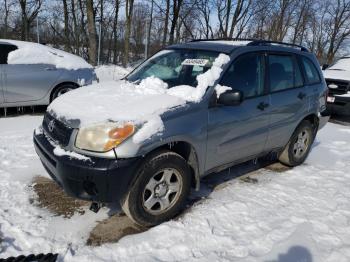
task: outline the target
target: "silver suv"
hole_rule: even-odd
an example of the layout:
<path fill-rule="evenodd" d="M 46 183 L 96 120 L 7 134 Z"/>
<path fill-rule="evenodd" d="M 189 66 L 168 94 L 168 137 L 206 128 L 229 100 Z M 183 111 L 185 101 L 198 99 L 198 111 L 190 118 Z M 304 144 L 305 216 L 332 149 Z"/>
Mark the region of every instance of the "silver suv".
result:
<path fill-rule="evenodd" d="M 52 48 L 43 45 L 27 42 L 0 39 L 0 108 L 39 105 L 47 105 L 53 100 L 59 96 L 71 90 L 82 86 L 91 84 L 96 79 L 96 75 L 91 65 L 90 65 L 81 58 L 71 54 Z M 14 54 L 12 63 L 8 61 L 11 54 Z"/>
<path fill-rule="evenodd" d="M 139 66 L 122 81 L 112 87 L 100 86 L 77 90 L 55 100 L 44 117 L 42 127 L 35 131 L 34 142 L 36 150 L 49 174 L 69 195 L 94 202 L 93 206 L 97 211 L 100 203 L 119 202 L 127 215 L 139 225 L 152 226 L 172 218 L 184 207 L 191 188 L 199 189 L 201 177 L 272 152 L 277 153 L 279 161 L 289 166 L 301 165 L 308 155 L 318 130 L 324 126 L 329 118 L 326 113 L 327 86 L 315 56 L 304 47 L 260 40 L 236 41 L 211 40 L 190 42 L 171 46 L 161 51 Z M 171 100 L 172 106 L 164 107 Z M 72 101 L 76 102 L 75 107 L 71 107 Z M 136 122 L 135 115 L 140 116 Z M 149 119 L 150 114 L 155 117 Z"/>

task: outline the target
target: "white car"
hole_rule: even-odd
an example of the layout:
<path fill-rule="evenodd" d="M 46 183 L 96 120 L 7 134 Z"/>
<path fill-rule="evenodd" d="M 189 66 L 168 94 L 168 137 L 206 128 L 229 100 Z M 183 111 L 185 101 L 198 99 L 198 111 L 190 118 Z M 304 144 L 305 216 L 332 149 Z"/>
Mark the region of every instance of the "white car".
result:
<path fill-rule="evenodd" d="M 323 73 L 327 83 L 329 90 L 329 94 L 327 100 L 327 106 L 330 112 L 334 114 L 343 115 L 350 115 L 350 56 L 346 56 L 337 61 L 337 62 L 324 70 Z"/>
<path fill-rule="evenodd" d="M 69 53 L 39 44 L 27 42 L 0 39 L 0 108 L 24 106 L 43 105 L 47 105 L 53 100 L 59 96 L 73 89 L 90 84 L 97 79 L 93 67 L 82 58 Z"/>

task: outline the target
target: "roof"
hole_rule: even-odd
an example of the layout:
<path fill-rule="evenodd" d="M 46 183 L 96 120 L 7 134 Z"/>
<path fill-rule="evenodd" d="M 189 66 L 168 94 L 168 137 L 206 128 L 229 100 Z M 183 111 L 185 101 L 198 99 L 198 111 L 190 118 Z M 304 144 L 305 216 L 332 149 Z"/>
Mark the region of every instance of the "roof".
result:
<path fill-rule="evenodd" d="M 272 46 L 285 47 L 289 48 L 298 49 L 305 52 L 309 52 L 308 49 L 303 46 L 299 45 L 282 42 L 265 40 L 253 39 L 212 39 L 204 40 L 200 39 L 198 40 L 194 40 L 190 42 L 186 43 L 172 45 L 167 48 L 172 49 L 196 49 L 201 50 L 214 51 L 229 54 L 233 51 L 239 47 L 246 46 Z"/>
<path fill-rule="evenodd" d="M 241 46 L 245 46 L 250 42 L 246 41 L 223 41 L 225 40 L 215 41 L 204 40 L 202 41 L 195 41 L 179 44 L 172 45 L 166 48 L 173 49 L 195 49 L 202 50 L 219 52 L 229 54 L 234 50 L 239 47 Z"/>
<path fill-rule="evenodd" d="M 57 49 L 53 48 L 49 46 L 43 45 L 37 43 L 21 41 L 5 39 L 0 39 L 0 44 L 9 44 L 14 45 L 18 48 L 16 50 L 9 52 L 7 60 L 8 64 L 50 64 L 54 65 L 59 68 L 70 70 L 75 70 L 82 69 L 91 68 L 93 67 L 89 64 L 82 58 L 73 54 Z"/>

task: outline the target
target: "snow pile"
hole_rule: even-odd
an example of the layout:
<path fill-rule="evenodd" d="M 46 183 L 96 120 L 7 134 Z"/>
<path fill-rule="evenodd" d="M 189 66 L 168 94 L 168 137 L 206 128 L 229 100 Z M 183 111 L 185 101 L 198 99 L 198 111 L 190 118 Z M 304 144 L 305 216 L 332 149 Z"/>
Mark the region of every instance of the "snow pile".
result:
<path fill-rule="evenodd" d="M 328 68 L 327 70 L 339 70 L 350 71 L 350 58 L 343 58 L 339 60 L 335 63 L 335 64 Z"/>
<path fill-rule="evenodd" d="M 197 76 L 198 83 L 197 87 L 185 86 L 180 86 L 169 89 L 166 83 L 159 79 L 154 77 L 149 77 L 145 79 L 138 85 L 124 81 L 103 82 L 99 84 L 90 86 L 80 89 L 74 90 L 58 98 L 48 107 L 48 111 L 57 117 L 68 120 L 76 119 L 80 119 L 80 127 L 84 127 L 109 121 L 115 122 L 118 124 L 122 124 L 126 122 L 132 122 L 133 124 L 143 126 L 135 136 L 134 141 L 141 142 L 140 138 L 144 139 L 158 133 L 163 130 L 163 124 L 160 116 L 165 112 L 173 108 L 179 107 L 184 105 L 188 102 L 200 102 L 208 87 L 214 85 L 215 81 L 219 78 L 222 71 L 222 66 L 231 60 L 227 55 L 221 54 L 215 60 L 211 69 L 201 75 Z"/>
<path fill-rule="evenodd" d="M 327 69 L 323 71 L 324 76 L 326 79 L 330 79 L 343 80 L 350 81 L 350 58 L 342 58 L 332 66 Z"/>
<path fill-rule="evenodd" d="M 72 151 L 67 151 L 62 148 L 58 145 L 56 145 L 53 152 L 56 156 L 68 156 L 70 158 L 74 158 L 79 160 L 88 161 L 86 160 L 91 160 L 90 158 Z"/>
<path fill-rule="evenodd" d="M 95 68 L 95 72 L 99 80 L 104 82 L 108 81 L 112 81 L 119 80 L 126 76 L 131 70 L 130 68 L 125 68 L 115 65 L 103 65 Z"/>
<path fill-rule="evenodd" d="M 242 41 L 226 40 L 220 40 L 218 41 L 214 41 L 214 43 L 221 44 L 236 46 L 245 46 L 252 42 L 253 41 Z M 200 41 L 202 42 L 213 43 L 213 41 L 207 41 L 203 40 L 205 41 Z"/>
<path fill-rule="evenodd" d="M 63 51 L 39 44 L 35 43 L 18 41 L 12 40 L 1 40 L 0 38 L 0 42 L 4 42 L 12 44 L 19 48 L 9 53 L 8 58 L 8 64 L 51 64 L 59 68 L 70 70 L 75 70 L 88 68 L 92 68 L 92 66 L 86 62 L 83 58 Z"/>

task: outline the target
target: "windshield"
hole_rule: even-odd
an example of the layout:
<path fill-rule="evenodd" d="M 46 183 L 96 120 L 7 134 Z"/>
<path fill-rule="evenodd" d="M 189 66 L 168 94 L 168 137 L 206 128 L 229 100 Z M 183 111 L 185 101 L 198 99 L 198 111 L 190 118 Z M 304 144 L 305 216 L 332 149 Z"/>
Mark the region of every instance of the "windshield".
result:
<path fill-rule="evenodd" d="M 158 78 L 167 83 L 169 88 L 181 85 L 187 85 L 195 87 L 197 83 L 196 77 L 210 69 L 215 59 L 220 54 L 216 52 L 195 50 L 177 50 L 174 49 L 170 50 L 164 50 L 159 52 L 137 68 L 125 78 L 131 82 L 138 82 L 148 77 L 153 76 Z"/>
<path fill-rule="evenodd" d="M 350 71 L 350 57 L 346 57 L 342 58 L 328 68 L 330 70 L 335 70 L 346 71 Z"/>

